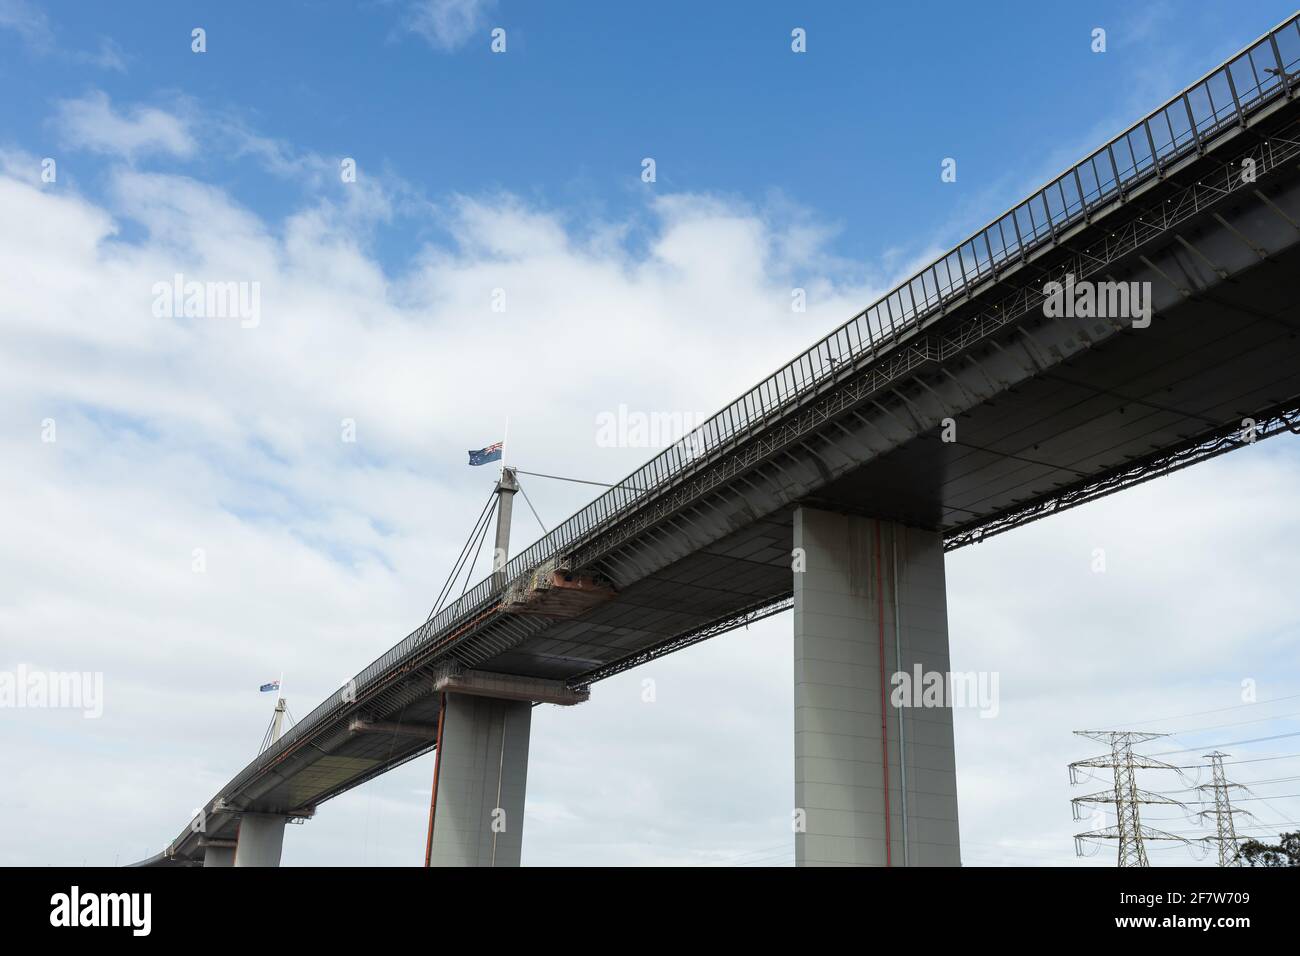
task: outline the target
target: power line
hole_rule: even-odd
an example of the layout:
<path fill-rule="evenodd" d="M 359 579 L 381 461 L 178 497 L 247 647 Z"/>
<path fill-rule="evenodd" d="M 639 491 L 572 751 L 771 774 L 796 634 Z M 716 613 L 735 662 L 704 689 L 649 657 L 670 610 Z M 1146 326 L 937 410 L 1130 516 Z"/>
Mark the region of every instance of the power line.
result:
<path fill-rule="evenodd" d="M 961 843 L 963 860 L 970 856 L 988 857 L 997 855 L 1030 859 L 1059 859 L 1062 851 L 1045 848 L 1019 847 L 1011 847 L 994 844 L 980 843 L 963 839 Z M 971 853 L 967 853 L 968 848 L 974 848 Z"/>
<path fill-rule="evenodd" d="M 1281 759 L 1293 759 L 1300 758 L 1300 753 L 1296 753 L 1253 758 L 1248 758 L 1239 760 L 1225 761 L 1225 766 L 1230 765 L 1263 762 Z M 1196 764 L 1192 765 L 1178 765 L 1178 769 L 1202 769 L 1207 765 L 1203 764 Z"/>
<path fill-rule="evenodd" d="M 1188 735 L 1214 729 L 1220 729 L 1230 727 L 1243 726 L 1248 724 L 1288 719 L 1300 716 L 1300 711 L 1290 713 L 1253 718 L 1249 720 L 1182 729 L 1175 732 L 1170 732 L 1169 736 L 1176 738 L 1181 738 Z"/>
<path fill-rule="evenodd" d="M 1266 801 L 1268 799 L 1278 799 L 1276 800 L 1288 799 L 1300 797 L 1300 794 L 1287 794 L 1283 795 L 1271 795 L 1267 798 L 1256 795 L 1251 797 L 1238 798 L 1235 802 L 1242 802 L 1252 800 Z"/>
<path fill-rule="evenodd" d="M 785 861 L 794 862 L 794 850 L 792 846 L 791 848 L 771 855 L 738 863 L 732 865 L 741 867 L 756 866 L 769 866 L 773 865 L 774 861 Z"/>
<path fill-rule="evenodd" d="M 1249 786 L 1258 786 L 1289 782 L 1293 782 L 1300 779 L 1300 774 L 1291 776 L 1252 781 L 1246 781 L 1244 785 Z M 1176 790 L 1162 791 L 1166 793 L 1195 792 L 1200 787 L 1188 787 Z M 1278 799 L 1282 799 L 1288 796 L 1300 796 L 1300 794 L 1294 795 L 1279 795 L 1274 798 Z M 1225 766 L 1234 762 L 1231 761 L 1224 761 Z"/>
<path fill-rule="evenodd" d="M 1288 821 L 1285 820 L 1273 823 L 1266 823 L 1236 828 L 1241 832 L 1254 831 L 1279 832 L 1284 828 L 1292 826 L 1300 826 L 1300 821 Z M 1198 838 L 1200 835 L 1194 832 L 1185 834 L 1174 834 L 1175 836 L 1186 837 L 1190 839 Z"/>
<path fill-rule="evenodd" d="M 698 866 L 726 866 L 743 865 L 754 861 L 747 859 L 755 856 L 766 857 L 770 855 L 785 855 L 785 853 L 793 852 L 793 845 L 787 842 L 733 853 L 718 859 L 703 861 L 693 865 Z M 774 850 L 783 852 L 774 854 Z"/>
<path fill-rule="evenodd" d="M 1248 707 L 1256 706 L 1294 699 L 1300 699 L 1300 694 L 1296 694 L 1267 699 L 1262 701 L 1254 701 L 1222 708 L 1146 720 L 1125 722 L 1123 726 L 1139 726 L 1154 723 L 1161 723 L 1187 717 L 1200 716 Z"/>
<path fill-rule="evenodd" d="M 1294 753 L 1292 754 L 1287 754 L 1230 761 L 1225 761 L 1225 764 L 1239 764 L 1263 762 L 1281 759 L 1293 759 L 1300 758 L 1300 753 Z"/>
<path fill-rule="evenodd" d="M 1228 746 L 1265 742 L 1273 740 L 1300 736 L 1300 731 L 1244 740 L 1227 742 L 1210 745 L 1216 748 Z M 1166 751 L 1148 755 L 1152 757 L 1191 752 L 1201 748 L 1197 747 L 1191 747 L 1178 750 Z M 1170 736 L 1166 734 L 1161 736 Z"/>

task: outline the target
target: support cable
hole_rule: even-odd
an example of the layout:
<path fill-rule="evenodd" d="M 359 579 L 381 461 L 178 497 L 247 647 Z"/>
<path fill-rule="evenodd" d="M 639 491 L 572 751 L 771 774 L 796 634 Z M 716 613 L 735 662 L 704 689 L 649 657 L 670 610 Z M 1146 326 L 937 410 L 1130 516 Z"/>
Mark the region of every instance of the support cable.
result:
<path fill-rule="evenodd" d="M 461 598 L 465 594 L 473 577 L 473 570 L 476 565 L 492 521 L 488 520 L 483 522 L 482 528 L 474 554 L 473 558 L 466 567 L 465 581 L 461 593 Z M 496 510 L 494 506 L 489 513 L 489 519 Z"/>
<path fill-rule="evenodd" d="M 430 620 L 442 606 L 445 598 L 454 586 L 454 581 L 458 578 L 469 549 L 479 530 L 480 526 L 489 514 L 493 503 L 492 498 L 489 498 L 469 534 L 448 577 L 438 595 L 426 620 Z"/>
<path fill-rule="evenodd" d="M 641 492 L 647 490 L 621 482 L 615 484 L 540 473 L 521 470 L 516 468 L 514 473 L 562 481 L 595 486 L 609 489 L 614 488 L 625 488 L 632 491 Z"/>
<path fill-rule="evenodd" d="M 612 484 L 601 482 L 530 472 L 519 469 L 515 469 L 516 475 L 520 474 L 557 480 L 608 488 L 614 487 Z"/>
<path fill-rule="evenodd" d="M 493 508 L 496 500 L 496 485 L 493 489 L 465 543 L 461 550 L 460 555 L 434 604 L 433 608 L 426 619 L 426 623 L 434 616 L 441 607 L 444 599 L 449 593 L 459 575 L 461 569 L 473 541 L 479 531 L 480 524 L 484 524 L 490 517 L 490 512 Z"/>
<path fill-rule="evenodd" d="M 538 514 L 522 485 L 516 478 L 516 482 L 523 497 L 531 512 L 542 530 L 543 534 L 548 534 L 549 530 Z M 516 470 L 516 475 L 519 473 Z"/>

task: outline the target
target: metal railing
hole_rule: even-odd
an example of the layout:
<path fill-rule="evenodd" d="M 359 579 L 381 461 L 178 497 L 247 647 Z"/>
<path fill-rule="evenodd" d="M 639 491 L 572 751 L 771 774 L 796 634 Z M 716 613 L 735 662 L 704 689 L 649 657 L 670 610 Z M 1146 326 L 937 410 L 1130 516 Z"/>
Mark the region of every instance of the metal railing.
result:
<path fill-rule="evenodd" d="M 1100 208 L 1123 198 L 1135 186 L 1157 176 L 1172 163 L 1201 150 L 1208 138 L 1245 121 L 1245 117 L 1300 84 L 1300 14 L 1296 14 L 1122 133 L 834 331 L 509 561 L 502 576 L 489 576 L 364 669 L 353 681 L 358 699 L 378 676 L 457 622 L 489 607 L 502 586 L 546 561 L 563 555 L 574 543 L 606 528 L 647 498 L 680 481 L 700 465 L 787 412 L 850 364 L 884 351 L 1003 268 L 1022 261 Z M 327 699 L 290 730 L 267 757 L 279 752 L 344 703 L 343 690 Z M 263 764 L 255 760 L 225 788 L 231 791 Z"/>

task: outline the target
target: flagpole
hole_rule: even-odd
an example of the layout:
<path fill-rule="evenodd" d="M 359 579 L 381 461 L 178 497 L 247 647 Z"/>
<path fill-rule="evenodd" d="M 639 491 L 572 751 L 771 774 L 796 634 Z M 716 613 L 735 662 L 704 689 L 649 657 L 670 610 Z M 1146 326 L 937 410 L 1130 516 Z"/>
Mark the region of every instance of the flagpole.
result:
<path fill-rule="evenodd" d="M 507 416 L 505 421 L 505 425 L 502 442 L 501 475 L 503 477 L 506 464 L 506 445 L 508 438 L 509 417 Z"/>
<path fill-rule="evenodd" d="M 265 746 L 273 746 L 279 739 L 283 731 L 283 719 L 286 708 L 283 693 L 283 671 L 277 686 L 277 702 L 273 714 L 271 727 L 268 733 L 268 739 Z"/>
<path fill-rule="evenodd" d="M 494 582 L 499 586 L 504 580 L 504 568 L 508 557 L 513 496 L 518 490 L 518 484 L 513 470 L 507 467 L 505 453 L 508 436 L 509 420 L 507 415 L 501 446 L 501 469 L 496 488 L 497 501 L 496 518 L 496 538 L 492 565 Z"/>
<path fill-rule="evenodd" d="M 286 709 L 284 693 L 284 680 L 282 671 L 278 682 L 277 701 L 276 709 L 278 713 L 278 723 L 277 738 L 283 731 L 283 713 Z"/>

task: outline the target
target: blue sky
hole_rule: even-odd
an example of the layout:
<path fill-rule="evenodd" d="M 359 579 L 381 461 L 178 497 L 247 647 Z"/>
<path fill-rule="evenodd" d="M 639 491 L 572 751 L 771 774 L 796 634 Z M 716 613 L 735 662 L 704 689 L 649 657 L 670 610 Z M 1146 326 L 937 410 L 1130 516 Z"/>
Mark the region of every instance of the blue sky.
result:
<path fill-rule="evenodd" d="M 1292 12 L 1287 3 L 1128 3 L 963 5 L 939 3 L 695 4 L 473 3 L 472 32 L 449 31 L 446 47 L 413 29 L 419 6 L 401 2 L 298 2 L 249 7 L 240 4 L 64 5 L 51 9 L 36 41 L 15 31 L 0 32 L 0 78 L 6 87 L 5 131 L 33 148 L 56 149 L 48 119 L 51 102 L 98 88 L 114 99 L 230 114 L 258 133 L 326 156 L 355 156 L 365 175 L 396 174 L 433 201 L 451 194 L 506 190 L 550 208 L 618 216 L 639 204 L 641 158 L 656 158 L 660 189 L 720 193 L 767 206 L 771 215 L 795 215 L 782 196 L 837 232 L 830 247 L 850 268 L 882 270 L 935 244 L 950 246 L 1091 147 Z M 218 137 L 188 161 L 267 217 L 286 214 L 297 197 Z M 414 238 L 441 238 L 436 222 L 401 216 L 377 237 L 386 267 L 400 268 Z M 93 190 L 97 169 L 92 157 L 79 157 L 68 171 Z M 957 184 L 940 183 L 938 162 L 951 155 L 960 163 Z M 489 52 L 487 31 L 496 25 L 507 29 L 507 54 Z M 188 35 L 195 25 L 208 30 L 208 53 L 192 54 Z M 808 30 L 808 54 L 791 54 L 790 29 Z M 1090 31 L 1098 25 L 1108 30 L 1106 53 L 1090 52 Z"/>
<path fill-rule="evenodd" d="M 0 817 L 27 823 L 0 841 L 0 863 L 113 863 L 152 854 L 250 758 L 270 716 L 258 685 L 284 672 L 291 710 L 301 716 L 422 621 L 493 481 L 487 470 L 466 468 L 463 451 L 497 441 L 508 417 L 512 465 L 610 482 L 638 467 L 656 448 L 596 441 L 599 419 L 622 408 L 703 418 L 1104 140 L 1291 14 L 1284 3 L 878 4 L 476 2 L 0 3 L 0 502 L 0 666 L 104 673 L 104 717 L 23 710 L 0 721 L 0 749 L 15 756 L 0 781 Z M 1280 438 L 961 551 L 947 559 L 953 669 L 1001 672 L 1001 717 L 957 714 L 961 819 L 968 863 L 1074 863 L 1065 764 L 1093 752 L 1071 729 L 1186 715 L 1142 728 L 1178 732 L 1170 750 L 1295 732 L 1299 619 L 1292 600 L 1300 449 Z M 525 863 L 789 862 L 792 743 L 790 620 L 785 614 L 601 683 L 582 707 L 537 709 L 530 772 Z M 332 802 L 286 838 L 285 863 L 419 863 L 432 765 L 426 757 Z M 152 315 L 152 286 L 175 275 L 261 284 L 258 326 Z M 1283 739 L 1223 748 L 1257 763 L 1272 822 L 1298 819 L 1295 745 Z M 526 492 L 549 527 L 589 500 L 591 488 L 530 480 Z M 515 553 L 539 535 L 531 514 L 516 508 Z M 113 820 L 68 846 L 69 818 Z M 358 160 L 358 183 L 339 181 L 341 158 Z M 791 314 L 793 286 L 807 287 L 808 312 Z M 489 52 L 489 30 L 506 29 L 507 53 Z M 808 53 L 790 52 L 793 28 L 807 29 Z M 190 52 L 193 27 L 207 29 L 207 53 Z M 57 159 L 57 182 L 40 182 L 42 158 Z M 1107 53 L 1089 51 L 1095 26 L 1107 29 Z M 958 160 L 957 182 L 939 181 L 945 157 Z M 642 158 L 656 159 L 657 183 L 641 182 Z M 653 708 L 640 695 L 647 676 L 660 688 Z M 508 293 L 506 313 L 488 307 L 495 289 Z M 1113 570 L 1089 570 L 1097 546 Z"/>

